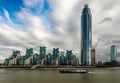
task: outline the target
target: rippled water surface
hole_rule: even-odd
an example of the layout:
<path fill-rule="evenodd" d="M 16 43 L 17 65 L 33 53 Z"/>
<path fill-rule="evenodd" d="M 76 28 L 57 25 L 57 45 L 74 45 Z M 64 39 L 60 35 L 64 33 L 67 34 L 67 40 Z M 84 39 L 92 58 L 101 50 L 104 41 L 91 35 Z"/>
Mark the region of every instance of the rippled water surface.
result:
<path fill-rule="evenodd" d="M 16 69 L 0 69 L 0 83 L 120 83 L 120 69 L 95 69 L 89 70 L 91 71 L 87 74 L 63 74 L 58 72 L 58 70 L 47 69 L 45 70 L 32 70 Z"/>

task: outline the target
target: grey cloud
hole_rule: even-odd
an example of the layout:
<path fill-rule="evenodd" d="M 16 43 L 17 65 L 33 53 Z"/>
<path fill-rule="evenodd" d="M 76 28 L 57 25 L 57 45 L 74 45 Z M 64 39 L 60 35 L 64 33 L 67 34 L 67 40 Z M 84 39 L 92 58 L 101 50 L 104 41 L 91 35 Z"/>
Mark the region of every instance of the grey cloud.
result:
<path fill-rule="evenodd" d="M 110 17 L 106 17 L 102 19 L 99 23 L 99 24 L 107 22 L 112 22 L 112 18 Z"/>
<path fill-rule="evenodd" d="M 102 8 L 105 10 L 112 10 L 110 9 L 115 8 L 113 7 L 119 3 L 119 1 L 117 2 L 113 0 L 107 1 L 109 0 L 105 0 L 105 2 L 103 2 L 103 4 Z"/>
<path fill-rule="evenodd" d="M 52 26 L 55 27 L 54 32 L 57 33 L 59 39 L 60 38 L 61 40 L 58 40 L 65 43 L 61 45 L 65 46 L 63 47 L 66 48 L 70 48 L 68 49 L 79 51 L 80 47 L 79 45 L 80 43 L 80 16 L 81 12 L 80 12 L 82 8 L 81 9 L 82 5 L 81 7 L 82 3 L 81 5 L 82 0 L 81 1 L 77 1 L 77 2 L 71 10 L 67 17 L 65 17 L 65 21 L 61 21 L 57 19 L 60 19 L 54 16 L 51 17 L 51 23 L 52 21 L 54 25 Z M 59 32 L 58 27 L 62 27 L 61 28 L 64 32 L 65 33 Z M 62 39 L 64 41 L 61 41 Z M 80 57 L 79 54 L 78 57 Z M 64 16 L 64 13 L 63 14 Z"/>
<path fill-rule="evenodd" d="M 120 3 L 118 0 L 117 2 L 113 0 L 105 0 L 104 2 L 100 0 L 94 1 L 96 0 L 90 0 L 89 3 L 90 1 L 90 5 L 93 12 L 93 25 L 94 25 L 93 29 L 94 27 L 93 32 L 94 37 L 93 39 L 94 41 L 94 38 L 101 38 L 101 40 L 99 46 L 97 48 L 97 54 L 101 55 L 99 59 L 99 56 L 97 59 L 99 60 L 100 58 L 103 62 L 105 57 L 107 59 L 104 61 L 110 61 L 110 57 L 108 59 L 107 56 L 110 56 L 110 50 L 110 46 L 114 44 L 117 45 L 118 49 L 117 47 L 118 51 L 120 48 L 118 43 L 112 42 L 115 40 L 119 40 L 120 36 L 119 32 L 118 31 L 120 30 L 119 26 L 120 28 L 120 24 L 119 21 L 120 23 L 119 17 L 120 19 L 119 12 L 120 14 L 119 3 Z M 100 19 L 103 18 L 102 20 Z"/>
<path fill-rule="evenodd" d="M 0 59 L 0 63 L 3 63 L 4 60 L 2 59 Z"/>

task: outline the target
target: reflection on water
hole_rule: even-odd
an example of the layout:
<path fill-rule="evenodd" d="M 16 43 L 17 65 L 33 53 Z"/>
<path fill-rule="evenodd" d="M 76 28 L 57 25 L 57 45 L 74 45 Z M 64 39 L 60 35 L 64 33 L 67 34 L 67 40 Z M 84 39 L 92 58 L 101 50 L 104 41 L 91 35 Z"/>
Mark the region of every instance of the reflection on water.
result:
<path fill-rule="evenodd" d="M 74 73 L 67 74 L 63 74 L 58 72 L 58 70 L 31 70 L 15 69 L 0 69 L 0 83 L 107 83 L 105 82 L 110 83 L 119 83 L 120 81 L 120 70 L 115 70 L 103 69 L 99 70 L 101 69 L 90 70 L 93 72 L 89 72 L 88 74 L 75 74 L 77 73 L 73 74 Z"/>

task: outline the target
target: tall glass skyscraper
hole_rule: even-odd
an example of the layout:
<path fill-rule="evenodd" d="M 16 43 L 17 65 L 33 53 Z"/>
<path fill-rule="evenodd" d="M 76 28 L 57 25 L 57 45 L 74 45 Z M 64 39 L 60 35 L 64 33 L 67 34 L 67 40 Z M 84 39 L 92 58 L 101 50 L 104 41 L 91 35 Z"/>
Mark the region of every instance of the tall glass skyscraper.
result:
<path fill-rule="evenodd" d="M 91 57 L 92 43 L 92 17 L 90 9 L 88 6 L 89 5 L 85 5 L 84 9 L 82 10 L 81 21 L 81 64 L 84 65 L 91 65 Z"/>
<path fill-rule="evenodd" d="M 116 61 L 117 49 L 118 48 L 114 45 L 112 45 L 111 48 L 111 62 Z"/>

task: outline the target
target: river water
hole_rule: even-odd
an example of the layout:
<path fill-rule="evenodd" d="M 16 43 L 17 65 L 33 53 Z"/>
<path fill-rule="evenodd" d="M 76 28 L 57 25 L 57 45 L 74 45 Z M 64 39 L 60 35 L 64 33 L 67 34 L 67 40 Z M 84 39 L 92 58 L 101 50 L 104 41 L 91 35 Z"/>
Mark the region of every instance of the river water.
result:
<path fill-rule="evenodd" d="M 32 70 L 16 69 L 0 69 L 0 83 L 120 83 L 120 69 L 90 69 L 88 74 L 75 74 L 77 73 L 65 74 L 59 73 L 58 70 L 52 69 L 48 69 Z"/>

